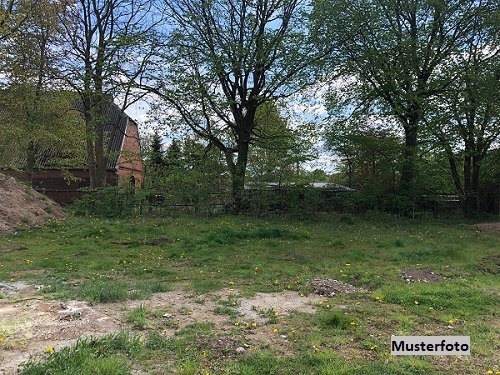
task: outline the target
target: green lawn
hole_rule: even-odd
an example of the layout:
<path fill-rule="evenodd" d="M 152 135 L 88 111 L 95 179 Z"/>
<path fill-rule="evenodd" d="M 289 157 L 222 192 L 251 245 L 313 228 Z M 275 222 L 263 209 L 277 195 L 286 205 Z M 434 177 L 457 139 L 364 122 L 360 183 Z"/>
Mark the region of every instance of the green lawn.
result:
<path fill-rule="evenodd" d="M 248 298 L 259 292 L 278 292 L 289 289 L 304 294 L 308 293 L 307 280 L 317 277 L 335 279 L 369 290 L 365 293 L 337 295 L 318 307 L 315 314 L 298 313 L 269 322 L 269 327 L 288 334 L 287 348 L 269 345 L 253 348 L 242 355 L 223 357 L 214 343 L 214 337 L 223 342 L 240 339 L 252 332 L 238 328 L 222 331 L 207 323 L 179 330 L 174 337 L 164 337 L 155 322 L 161 318 L 161 313 L 138 307 L 123 318 L 131 329 L 98 339 L 88 338 L 80 340 L 76 345 L 53 353 L 44 360 L 33 360 L 24 366 L 23 374 L 125 374 L 140 370 L 153 374 L 422 374 L 487 374 L 488 370 L 499 371 L 499 280 L 500 239 L 499 235 L 477 232 L 471 225 L 407 220 L 379 215 L 364 218 L 339 216 L 320 216 L 314 220 L 298 221 L 277 219 L 259 220 L 243 217 L 139 219 L 112 220 L 72 218 L 0 238 L 0 281 L 21 280 L 50 286 L 39 291 L 47 299 L 83 299 L 93 304 L 149 298 L 153 293 L 179 289 L 187 290 L 202 301 L 204 294 L 231 287 L 238 291 L 238 298 Z M 471 357 L 390 357 L 390 335 L 463 335 L 471 337 Z M 424 268 L 446 277 L 443 282 L 405 284 L 398 271 L 408 268 Z M 220 313 L 236 319 L 234 308 L 229 303 L 220 306 Z M 330 301 L 332 306 L 346 306 L 342 310 L 325 307 Z"/>

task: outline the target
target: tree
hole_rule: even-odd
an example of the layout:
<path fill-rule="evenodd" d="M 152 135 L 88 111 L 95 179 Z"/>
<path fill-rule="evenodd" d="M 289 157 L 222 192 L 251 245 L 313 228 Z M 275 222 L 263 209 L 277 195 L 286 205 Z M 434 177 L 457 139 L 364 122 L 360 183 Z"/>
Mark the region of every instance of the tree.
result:
<path fill-rule="evenodd" d="M 394 189 L 396 182 L 397 159 L 400 152 L 400 137 L 393 133 L 391 127 L 374 118 L 354 117 L 330 122 L 326 132 L 326 147 L 337 154 L 345 166 L 349 188 L 361 189 L 374 184 L 382 186 L 387 190 Z"/>
<path fill-rule="evenodd" d="M 496 5 L 492 0 L 471 1 L 467 0 L 419 0 L 409 1 L 387 0 L 372 1 L 358 0 L 316 0 L 314 17 L 318 25 L 320 43 L 341 43 L 335 54 L 331 56 L 328 73 L 348 81 L 343 90 L 341 103 L 346 110 L 362 111 L 390 115 L 400 124 L 404 133 L 404 146 L 400 190 L 410 195 L 415 185 L 415 163 L 420 129 L 429 114 L 431 100 L 447 90 L 456 78 L 450 73 L 455 59 L 467 51 L 467 41 L 478 35 L 475 26 L 479 13 L 494 10 Z"/>
<path fill-rule="evenodd" d="M 322 56 L 309 41 L 303 15 L 307 5 L 299 0 L 213 0 L 165 0 L 167 19 L 170 23 L 171 32 L 168 39 L 168 47 L 164 52 L 164 74 L 159 76 L 151 89 L 162 98 L 175 112 L 177 124 L 188 127 L 197 135 L 222 151 L 232 178 L 232 189 L 235 213 L 241 212 L 245 179 L 250 145 L 258 139 L 255 120 L 257 109 L 265 103 L 289 96 L 314 81 L 315 77 L 310 66 Z"/>
<path fill-rule="evenodd" d="M 18 0 L 0 0 L 0 47 L 2 42 L 16 34 L 21 26 L 32 12 L 31 6 L 36 5 L 36 1 Z"/>
<path fill-rule="evenodd" d="M 64 10 L 65 4 L 43 0 L 30 4 L 31 12 L 23 17 L 23 22 L 18 25 L 18 32 L 12 34 L 4 42 L 8 52 L 3 57 L 4 61 L 3 70 L 5 87 L 1 96 L 2 133 L 6 142 L 2 148 L 12 155 L 25 156 L 26 161 L 25 168 L 27 182 L 31 184 L 37 153 L 42 152 L 53 157 L 64 152 L 68 157 L 71 153 L 75 158 L 78 154 L 78 136 L 82 136 L 78 128 L 78 118 L 70 112 L 73 97 L 67 92 L 61 91 L 57 85 L 56 75 L 57 67 L 61 60 L 58 42 L 61 36 L 61 26 L 57 16 Z"/>
<path fill-rule="evenodd" d="M 434 113 L 429 119 L 430 130 L 439 145 L 444 151 L 448 159 L 450 173 L 457 192 L 461 198 L 464 215 L 470 216 L 480 211 L 480 186 L 481 166 L 491 147 L 495 145 L 500 135 L 499 119 L 500 115 L 500 97 L 497 92 L 500 84 L 500 49 L 498 45 L 498 29 L 493 18 L 494 13 L 485 13 L 482 17 L 478 17 L 471 37 L 467 42 L 467 52 L 457 57 L 454 73 L 455 79 L 436 101 Z M 461 163 L 462 172 L 458 169 Z"/>
<path fill-rule="evenodd" d="M 104 125 L 116 98 L 121 101 L 121 111 L 125 110 L 128 106 L 142 98 L 144 94 L 136 90 L 148 67 L 157 44 L 153 34 L 156 24 L 151 1 L 119 0 L 77 0 L 74 5 L 68 8 L 62 19 L 65 30 L 65 46 L 64 51 L 67 57 L 66 62 L 62 68 L 63 76 L 67 84 L 78 93 L 86 129 L 87 160 L 91 187 L 105 186 L 107 158 L 111 145 L 106 145 L 106 138 L 111 135 L 104 134 Z"/>
<path fill-rule="evenodd" d="M 152 199 L 154 195 L 161 194 L 161 192 L 165 187 L 165 183 L 167 164 L 165 154 L 161 137 L 158 133 L 154 133 L 148 143 L 150 145 L 142 149 L 145 150 L 145 181 L 144 188 L 151 190 L 150 198 Z"/>
<path fill-rule="evenodd" d="M 298 125 L 293 128 L 289 125 L 289 120 L 281 114 L 279 109 L 273 102 L 267 102 L 260 106 L 257 110 L 255 118 L 255 129 L 254 133 L 259 136 L 249 154 L 248 166 L 249 176 L 252 182 L 269 182 L 281 184 L 285 182 L 298 182 L 301 164 L 313 158 L 313 145 L 311 139 L 313 135 L 312 129 L 306 124 L 302 124 Z"/>
<path fill-rule="evenodd" d="M 202 143 L 198 140 L 190 138 L 185 138 L 181 141 L 173 140 L 167 148 L 162 159 L 162 166 L 154 170 L 150 168 L 146 171 L 150 181 L 148 185 L 152 187 L 155 195 L 161 196 L 162 201 L 169 206 L 178 206 L 192 208 L 197 212 L 204 208 L 209 208 L 215 204 L 223 202 L 226 190 L 224 167 L 219 150 Z M 149 160 L 153 162 L 153 157 Z"/>

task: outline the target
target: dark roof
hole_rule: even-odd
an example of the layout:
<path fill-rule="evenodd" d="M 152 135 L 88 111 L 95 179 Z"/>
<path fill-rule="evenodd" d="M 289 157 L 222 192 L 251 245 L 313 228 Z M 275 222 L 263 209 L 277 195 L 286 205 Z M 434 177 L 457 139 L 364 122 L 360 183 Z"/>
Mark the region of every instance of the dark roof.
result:
<path fill-rule="evenodd" d="M 107 165 L 107 169 L 113 170 L 117 169 L 120 154 L 125 136 L 128 121 L 128 117 L 115 103 L 103 106 L 103 112 L 105 119 L 104 130 L 105 138 L 110 151 L 108 155 Z M 35 160 L 35 169 L 56 169 L 60 168 L 64 160 L 74 159 L 84 161 L 87 157 L 84 155 L 74 155 L 71 150 L 57 150 L 49 144 L 41 147 L 38 151 Z M 20 144 L 13 144 L 5 149 L 3 155 L 0 155 L 0 160 L 3 160 L 1 167 L 5 168 L 24 169 L 26 165 L 27 159 L 25 150 L 21 150 Z M 82 163 L 82 165 L 68 165 L 67 169 L 87 169 L 86 163 Z M 77 104 L 74 109 L 83 112 L 83 104 Z M 86 141 L 82 138 L 82 142 Z"/>
<path fill-rule="evenodd" d="M 106 114 L 106 122 L 104 125 L 104 132 L 106 139 L 107 137 L 110 152 L 108 156 L 107 169 L 117 169 L 120 153 L 122 149 L 129 117 L 117 106 L 113 102 L 112 105 L 107 107 L 106 112 L 102 111 Z"/>

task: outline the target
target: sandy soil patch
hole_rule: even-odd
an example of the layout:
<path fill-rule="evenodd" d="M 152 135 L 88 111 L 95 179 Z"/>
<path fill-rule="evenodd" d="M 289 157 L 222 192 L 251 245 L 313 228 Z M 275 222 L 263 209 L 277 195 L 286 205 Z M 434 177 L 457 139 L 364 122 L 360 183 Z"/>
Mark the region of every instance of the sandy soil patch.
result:
<path fill-rule="evenodd" d="M 474 229 L 490 234 L 494 234 L 499 235 L 500 233 L 500 222 L 491 222 L 489 223 L 479 223 L 474 225 Z"/>
<path fill-rule="evenodd" d="M 130 300 L 123 303 L 114 303 L 100 304 L 92 306 L 82 301 L 47 301 L 37 294 L 37 288 L 21 283 L 2 283 L 3 287 L 1 291 L 5 298 L 0 300 L 0 334 L 5 340 L 0 346 L 0 375 L 14 374 L 20 363 L 27 361 L 32 354 L 42 355 L 47 347 L 51 346 L 56 350 L 74 343 L 80 337 L 97 337 L 131 327 L 126 322 L 128 313 L 137 307 L 143 305 L 149 310 L 160 310 L 163 314 L 165 326 L 161 333 L 172 337 L 175 332 L 193 323 L 209 322 L 215 325 L 214 331 L 223 335 L 234 330 L 234 320 L 227 315 L 214 313 L 220 301 L 235 298 L 240 302 L 236 309 L 240 315 L 239 320 L 258 323 L 257 329 L 244 331 L 245 338 L 218 337 L 207 338 L 209 345 L 217 349 L 218 356 L 230 358 L 245 350 L 250 349 L 252 345 L 265 343 L 281 345 L 286 345 L 287 337 L 273 336 L 270 327 L 264 325 L 267 320 L 256 312 L 260 308 L 275 308 L 283 317 L 288 315 L 293 311 L 315 313 L 314 305 L 324 298 L 316 295 L 300 296 L 297 292 L 285 291 L 278 293 L 259 293 L 248 299 L 240 299 L 237 291 L 227 289 L 203 295 L 194 295 L 182 290 L 154 294 L 149 300 Z"/>

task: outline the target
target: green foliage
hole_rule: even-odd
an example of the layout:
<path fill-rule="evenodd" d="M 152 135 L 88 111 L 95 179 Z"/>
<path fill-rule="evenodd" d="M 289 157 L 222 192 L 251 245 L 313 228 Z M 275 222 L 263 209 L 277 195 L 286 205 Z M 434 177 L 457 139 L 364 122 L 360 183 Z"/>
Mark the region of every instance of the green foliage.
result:
<path fill-rule="evenodd" d="M 260 136 L 249 152 L 247 181 L 253 184 L 264 183 L 297 183 L 303 178 L 300 167 L 304 162 L 314 158 L 314 147 L 313 142 L 315 129 L 308 124 L 302 124 L 293 128 L 289 124 L 289 119 L 283 115 L 283 110 L 272 102 L 268 102 L 261 105 L 257 110 L 255 121 L 255 132 Z"/>
<path fill-rule="evenodd" d="M 470 66 L 472 62 L 482 59 L 498 67 L 498 47 L 494 41 L 495 34 L 490 27 L 492 20 L 488 18 L 497 11 L 495 0 L 471 4 L 463 1 L 402 3 L 392 0 L 377 2 L 319 0 L 314 2 L 312 18 L 318 44 L 335 45 L 334 52 L 326 60 L 326 77 L 335 74 L 339 79 L 326 96 L 331 121 L 338 124 L 329 140 L 330 145 L 346 162 L 348 169 L 355 168 L 354 161 L 361 156 L 356 154 L 365 149 L 365 145 L 351 143 L 363 130 L 360 120 L 373 129 L 381 124 L 392 129 L 393 134 L 404 134 L 396 159 L 388 152 L 377 155 L 380 163 L 386 156 L 391 168 L 384 170 L 399 173 L 396 182 L 398 195 L 402 197 L 398 204 L 403 212 L 412 211 L 416 197 L 422 195 L 421 176 L 417 171 L 420 157 L 438 147 L 440 142 L 429 141 L 428 125 L 435 122 L 436 132 L 447 141 L 448 155 L 457 149 L 457 137 L 465 137 L 469 146 L 476 143 L 486 151 L 490 141 L 498 137 L 498 132 L 494 131 L 498 110 L 497 95 L 487 94 L 488 98 L 481 96 L 481 92 L 490 92 L 487 84 L 476 84 L 469 101 L 462 88 L 490 70 L 486 64 Z M 463 110 L 469 110 L 468 120 L 479 119 L 484 113 L 484 107 L 491 117 L 475 124 L 462 122 Z M 437 123 L 433 120 L 457 109 L 462 110 Z M 465 154 L 478 160 L 482 155 L 471 149 Z M 492 87 L 498 86 L 498 77 L 489 76 Z M 479 123 L 488 125 L 480 129 Z M 433 190 L 437 190 L 435 186 L 427 185 Z M 371 154 L 372 163 L 377 162 Z M 464 21 L 456 23 L 455 18 Z"/>
<path fill-rule="evenodd" d="M 23 21 L 17 30 L 2 44 L 2 48 L 7 48 L 8 53 L 2 53 L 0 64 L 1 73 L 4 78 L 0 84 L 0 130 L 3 135 L 0 141 L 0 164 L 12 168 L 21 168 L 25 170 L 30 184 L 32 170 L 38 166 L 41 156 L 47 166 L 65 169 L 83 161 L 84 131 L 81 120 L 76 112 L 70 110 L 74 104 L 75 95 L 56 85 L 55 73 L 58 65 L 62 63 L 59 42 L 63 32 L 59 17 L 65 6 L 61 3 L 44 1 L 12 2 L 17 12 L 25 12 Z"/>
<path fill-rule="evenodd" d="M 228 191 L 227 172 L 219 151 L 193 139 L 187 138 L 181 142 L 174 139 L 165 152 L 155 151 L 160 145 L 152 146 L 151 151 L 147 156 L 144 194 L 146 199 L 144 203 L 148 206 L 150 211 L 155 214 L 172 214 L 176 212 L 193 213 L 204 215 L 210 215 L 216 212 L 218 207 L 222 212 L 225 203 L 229 200 Z"/>
<path fill-rule="evenodd" d="M 92 216 L 112 218 L 121 217 L 128 217 L 137 215 L 140 208 L 141 200 L 144 198 L 141 190 L 137 190 L 133 187 L 127 185 L 122 187 L 114 187 L 112 186 L 89 191 L 80 199 L 74 202 L 71 209 L 76 216 Z"/>

